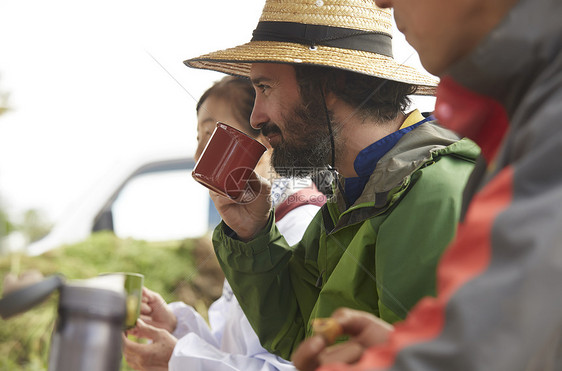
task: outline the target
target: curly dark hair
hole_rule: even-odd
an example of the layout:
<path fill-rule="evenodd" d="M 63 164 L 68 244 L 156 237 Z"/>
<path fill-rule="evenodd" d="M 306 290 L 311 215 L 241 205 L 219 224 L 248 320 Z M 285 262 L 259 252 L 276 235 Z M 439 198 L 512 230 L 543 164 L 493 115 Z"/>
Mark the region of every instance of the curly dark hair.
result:
<path fill-rule="evenodd" d="M 245 125 L 244 132 L 255 138 L 259 135 L 260 131 L 253 128 L 250 124 L 250 118 L 253 108 L 255 97 L 255 90 L 252 84 L 248 78 L 232 76 L 225 76 L 203 93 L 196 106 L 197 114 L 206 99 L 212 96 L 223 99 L 231 104 L 235 115 L 239 122 Z"/>
<path fill-rule="evenodd" d="M 381 122 L 392 121 L 400 113 L 404 113 L 411 101 L 407 96 L 416 92 L 418 86 L 410 84 L 383 79 L 350 71 L 328 67 L 309 65 L 294 65 L 296 76 L 304 103 L 318 101 L 321 96 L 320 91 L 331 92 L 344 101 L 357 109 L 356 113 L 363 120 L 374 117 Z"/>

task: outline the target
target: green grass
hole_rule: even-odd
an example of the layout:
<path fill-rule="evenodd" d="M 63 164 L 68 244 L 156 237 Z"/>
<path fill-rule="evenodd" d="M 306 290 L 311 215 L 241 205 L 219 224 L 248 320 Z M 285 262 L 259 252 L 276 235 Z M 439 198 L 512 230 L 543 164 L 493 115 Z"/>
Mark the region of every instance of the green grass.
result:
<path fill-rule="evenodd" d="M 54 250 L 37 257 L 17 256 L 0 256 L 0 274 L 2 278 L 14 268 L 14 260 L 19 270 L 37 269 L 46 276 L 57 273 L 63 274 L 67 279 L 80 279 L 93 277 L 103 272 L 122 271 L 142 273 L 145 277 L 145 286 L 161 294 L 167 302 L 183 300 L 205 313 L 207 306 L 220 294 L 220 289 L 211 286 L 208 279 L 203 281 L 207 287 L 202 287 L 196 283 L 202 277 L 201 260 L 213 261 L 207 238 L 166 243 L 150 243 L 143 241 L 116 238 L 113 234 L 102 232 L 93 235 L 84 242 Z M 58 294 L 53 294 L 48 300 L 25 313 L 4 320 L 0 319 L 0 370 L 18 370 L 31 371 L 47 369 L 50 338 L 57 312 Z M 212 274 L 217 276 L 213 282 L 218 283 L 223 282 L 215 268 Z M 130 370 L 124 363 L 121 370 Z"/>

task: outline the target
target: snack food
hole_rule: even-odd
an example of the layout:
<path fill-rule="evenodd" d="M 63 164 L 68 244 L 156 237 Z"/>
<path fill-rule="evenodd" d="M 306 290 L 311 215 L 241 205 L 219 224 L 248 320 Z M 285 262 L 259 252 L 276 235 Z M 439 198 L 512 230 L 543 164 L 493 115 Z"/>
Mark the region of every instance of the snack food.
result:
<path fill-rule="evenodd" d="M 341 325 L 333 318 L 317 318 L 312 320 L 312 327 L 314 335 L 319 335 L 323 337 L 327 344 L 333 344 L 338 336 L 340 336 L 343 332 Z"/>

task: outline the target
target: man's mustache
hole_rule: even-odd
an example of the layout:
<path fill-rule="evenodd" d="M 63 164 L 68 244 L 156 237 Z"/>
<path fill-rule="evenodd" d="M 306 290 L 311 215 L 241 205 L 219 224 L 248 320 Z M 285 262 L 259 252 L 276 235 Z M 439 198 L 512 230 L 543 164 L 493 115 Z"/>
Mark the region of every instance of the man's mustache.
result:
<path fill-rule="evenodd" d="M 269 122 L 265 124 L 264 124 L 261 129 L 263 135 L 266 136 L 270 135 L 271 134 L 281 134 L 281 130 L 280 129 L 276 124 Z"/>

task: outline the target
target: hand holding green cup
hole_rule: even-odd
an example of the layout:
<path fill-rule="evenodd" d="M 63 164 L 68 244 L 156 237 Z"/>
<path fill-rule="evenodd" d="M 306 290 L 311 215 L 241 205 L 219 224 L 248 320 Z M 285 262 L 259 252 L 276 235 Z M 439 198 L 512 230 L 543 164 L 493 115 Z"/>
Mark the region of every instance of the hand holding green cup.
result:
<path fill-rule="evenodd" d="M 99 274 L 102 275 L 120 275 L 124 276 L 124 288 L 127 296 L 126 301 L 126 317 L 124 325 L 124 329 L 130 329 L 134 327 L 140 314 L 140 310 L 142 297 L 142 291 L 144 280 L 144 276 L 138 273 L 124 272 L 110 272 Z"/>

